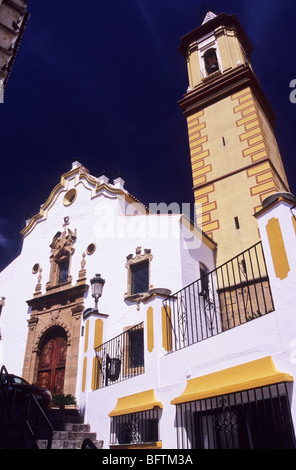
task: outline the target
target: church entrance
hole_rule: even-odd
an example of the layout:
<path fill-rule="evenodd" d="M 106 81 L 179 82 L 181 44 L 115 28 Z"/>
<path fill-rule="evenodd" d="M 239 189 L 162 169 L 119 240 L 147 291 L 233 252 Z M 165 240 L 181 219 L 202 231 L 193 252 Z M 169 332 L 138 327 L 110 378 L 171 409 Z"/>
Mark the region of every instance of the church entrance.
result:
<path fill-rule="evenodd" d="M 40 386 L 45 387 L 50 390 L 52 394 L 63 394 L 64 390 L 65 371 L 67 348 L 67 338 L 64 329 L 60 327 L 57 327 L 50 330 L 45 336 L 41 344 L 41 350 L 37 378 L 37 385 Z"/>

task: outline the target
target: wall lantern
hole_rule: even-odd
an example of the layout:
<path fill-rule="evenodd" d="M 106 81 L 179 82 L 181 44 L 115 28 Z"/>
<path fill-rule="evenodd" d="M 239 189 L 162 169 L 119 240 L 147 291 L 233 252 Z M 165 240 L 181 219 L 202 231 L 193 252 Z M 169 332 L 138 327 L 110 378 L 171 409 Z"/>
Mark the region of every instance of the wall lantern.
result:
<path fill-rule="evenodd" d="M 95 310 L 99 311 L 98 310 L 98 301 L 99 299 L 102 295 L 103 288 L 105 283 L 105 280 L 101 278 L 101 276 L 100 274 L 96 274 L 95 277 L 90 280 L 92 293 L 92 296 L 95 300 Z"/>

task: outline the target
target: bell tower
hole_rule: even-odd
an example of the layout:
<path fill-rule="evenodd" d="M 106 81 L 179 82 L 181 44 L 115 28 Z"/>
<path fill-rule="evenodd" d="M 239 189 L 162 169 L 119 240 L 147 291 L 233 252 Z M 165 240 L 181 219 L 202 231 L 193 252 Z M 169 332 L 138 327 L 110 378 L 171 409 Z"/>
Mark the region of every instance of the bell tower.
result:
<path fill-rule="evenodd" d="M 274 133 L 274 123 L 275 117 L 251 65 L 252 46 L 236 16 L 223 13 L 217 15 L 209 11 L 200 27 L 182 37 L 179 49 L 187 62 L 189 85 L 187 92 L 179 102 L 181 108 L 187 120 L 194 195 L 197 211 L 197 224 L 218 243 L 217 264 L 225 262 L 260 240 L 257 223 L 253 216 L 262 206 L 263 199 L 270 194 L 280 191 L 289 191 L 289 186 Z"/>

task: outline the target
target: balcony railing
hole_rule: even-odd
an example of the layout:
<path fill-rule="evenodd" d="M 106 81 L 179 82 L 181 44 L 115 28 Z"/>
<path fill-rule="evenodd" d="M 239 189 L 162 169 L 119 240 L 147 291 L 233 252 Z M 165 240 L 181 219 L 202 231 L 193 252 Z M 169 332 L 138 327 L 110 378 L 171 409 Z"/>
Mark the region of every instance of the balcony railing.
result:
<path fill-rule="evenodd" d="M 177 350 L 219 334 L 240 325 L 262 316 L 274 310 L 273 301 L 261 241 L 255 245 L 211 272 L 205 273 L 202 278 L 194 282 L 178 292 L 164 300 L 164 306 L 166 311 L 167 341 L 171 352 Z"/>
<path fill-rule="evenodd" d="M 131 378 L 140 374 L 144 373 L 144 349 L 143 322 L 118 335 L 95 349 L 96 357 L 96 369 L 94 389 L 102 388 L 115 383 Z"/>

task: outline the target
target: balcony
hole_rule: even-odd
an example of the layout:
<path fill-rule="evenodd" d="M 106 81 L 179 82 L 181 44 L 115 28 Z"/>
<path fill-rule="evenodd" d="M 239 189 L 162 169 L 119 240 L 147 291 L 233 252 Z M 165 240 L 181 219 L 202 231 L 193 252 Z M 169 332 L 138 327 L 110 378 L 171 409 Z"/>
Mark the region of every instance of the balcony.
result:
<path fill-rule="evenodd" d="M 274 311 L 273 301 L 261 241 L 211 272 L 204 272 L 202 277 L 178 292 L 163 301 L 166 312 L 167 343 L 171 352 L 181 349 L 219 334 L 263 316 Z"/>
<path fill-rule="evenodd" d="M 144 342 L 143 331 L 144 325 L 143 322 L 131 328 L 121 334 L 104 343 L 95 349 L 96 359 L 96 367 L 94 388 L 97 389 L 111 385 L 144 373 Z"/>

